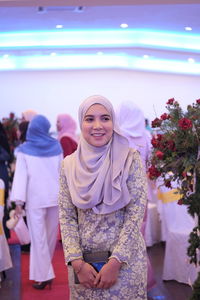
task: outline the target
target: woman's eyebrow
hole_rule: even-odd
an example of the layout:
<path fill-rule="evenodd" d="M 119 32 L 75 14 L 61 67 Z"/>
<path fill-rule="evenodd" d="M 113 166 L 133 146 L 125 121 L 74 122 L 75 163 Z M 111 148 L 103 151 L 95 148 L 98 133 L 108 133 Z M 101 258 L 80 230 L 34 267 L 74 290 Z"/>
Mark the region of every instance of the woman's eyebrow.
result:
<path fill-rule="evenodd" d="M 109 114 L 102 114 L 101 117 L 111 117 L 111 115 Z M 84 118 L 89 117 L 94 117 L 94 115 L 90 114 L 88 114 L 84 116 Z"/>

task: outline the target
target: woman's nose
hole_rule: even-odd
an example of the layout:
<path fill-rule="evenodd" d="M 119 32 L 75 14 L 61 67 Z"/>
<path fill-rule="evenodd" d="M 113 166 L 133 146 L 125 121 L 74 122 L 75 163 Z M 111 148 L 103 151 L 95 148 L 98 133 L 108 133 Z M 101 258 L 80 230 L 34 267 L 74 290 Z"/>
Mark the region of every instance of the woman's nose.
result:
<path fill-rule="evenodd" d="M 101 121 L 97 119 L 94 121 L 94 128 L 101 128 L 102 126 Z"/>

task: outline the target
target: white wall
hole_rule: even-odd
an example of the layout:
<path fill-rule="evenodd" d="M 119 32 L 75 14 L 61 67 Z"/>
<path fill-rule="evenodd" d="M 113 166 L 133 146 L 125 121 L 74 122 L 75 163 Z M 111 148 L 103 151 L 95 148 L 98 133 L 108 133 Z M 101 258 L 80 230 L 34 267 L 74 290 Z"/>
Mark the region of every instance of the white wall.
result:
<path fill-rule="evenodd" d="M 94 94 L 100 94 L 110 99 L 115 108 L 122 100 L 131 100 L 143 109 L 145 116 L 151 120 L 165 112 L 165 103 L 169 98 L 174 97 L 184 108 L 189 104 L 200 98 L 200 76 L 194 76 L 173 75 L 169 74 L 140 72 L 125 70 L 78 70 L 76 71 L 56 71 L 0 72 L 0 85 L 1 103 L 0 118 L 8 116 L 11 111 L 15 113 L 18 117 L 21 117 L 21 112 L 28 109 L 33 109 L 42 114 L 46 115 L 49 119 L 52 125 L 52 129 L 55 130 L 56 116 L 60 113 L 70 113 L 77 121 L 77 110 L 80 103 L 87 97 Z"/>

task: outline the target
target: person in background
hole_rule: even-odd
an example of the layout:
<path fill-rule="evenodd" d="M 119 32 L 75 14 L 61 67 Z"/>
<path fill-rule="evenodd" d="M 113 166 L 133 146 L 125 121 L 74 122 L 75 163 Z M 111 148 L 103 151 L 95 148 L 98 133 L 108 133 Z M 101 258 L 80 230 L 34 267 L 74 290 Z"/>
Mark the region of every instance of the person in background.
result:
<path fill-rule="evenodd" d="M 5 200 L 3 218 L 3 226 L 5 234 L 7 239 L 10 238 L 10 232 L 8 228 L 6 226 L 6 222 L 9 218 L 9 213 L 7 199 L 8 201 L 9 191 L 9 164 L 11 163 L 12 159 L 12 157 L 8 140 L 5 130 L 1 122 L 0 123 L 0 179 L 2 179 L 5 185 Z"/>
<path fill-rule="evenodd" d="M 4 211 L 5 190 L 5 185 L 2 179 L 0 179 L 0 288 L 1 286 L 1 281 L 6 278 L 6 275 L 5 271 L 13 266 L 12 264 L 12 260 L 10 254 L 8 243 L 6 239 L 2 223 Z"/>
<path fill-rule="evenodd" d="M 79 106 L 79 120 L 81 131 L 77 151 L 65 158 L 61 169 L 59 201 L 59 215 L 65 259 L 68 268 L 70 293 L 70 299 L 89 300 L 98 299 L 105 300 L 109 299 L 140 300 L 147 299 L 146 292 L 146 263 L 146 249 L 144 240 L 140 230 L 146 205 L 146 177 L 143 171 L 141 160 L 137 151 L 129 148 L 128 141 L 120 132 L 116 123 L 114 111 L 111 102 L 104 97 L 96 95 L 88 98 Z M 95 264 L 99 255 L 109 256 L 108 261 L 104 258 L 101 264 Z M 87 262 L 88 254 L 93 256 L 94 266 Z M 74 280 L 77 276 L 79 283 L 76 284 Z"/>
<path fill-rule="evenodd" d="M 37 112 L 33 110 L 29 109 L 31 110 L 27 110 L 23 112 L 22 113 L 22 121 L 26 121 L 30 122 L 37 114 Z"/>
<path fill-rule="evenodd" d="M 25 205 L 27 219 L 31 242 L 30 257 L 30 265 L 29 278 L 36 282 L 32 285 L 36 289 L 44 289 L 47 285 L 51 286 L 52 280 L 55 276 L 52 264 L 52 259 L 54 252 L 57 239 L 58 219 L 58 201 L 59 179 L 60 165 L 63 158 L 62 149 L 58 141 L 50 136 L 49 131 L 50 127 L 50 123 L 46 117 L 42 115 L 36 115 L 29 124 L 26 136 L 26 142 L 22 143 L 18 148 L 16 160 L 16 164 L 11 193 L 11 201 L 15 202 L 16 206 L 15 212 L 17 216 L 21 215 L 23 206 Z"/>
<path fill-rule="evenodd" d="M 74 119 L 68 114 L 59 114 L 57 117 L 57 123 L 56 123 L 58 135 L 58 139 L 60 142 L 63 149 L 64 155 L 64 157 L 73 153 L 77 148 L 76 125 L 76 123 Z"/>
<path fill-rule="evenodd" d="M 22 121 L 19 125 L 18 127 L 17 134 L 19 142 L 19 144 L 18 146 L 26 141 L 26 136 L 28 128 L 29 122 L 30 121 Z M 28 244 L 21 245 L 21 251 L 24 252 L 30 252 L 30 243 Z M 18 151 L 18 147 L 16 147 L 14 152 L 15 158 L 16 156 L 16 152 Z M 24 222 L 25 220 L 26 225 L 28 225 L 27 222 L 26 216 L 23 216 Z M 25 203 L 22 208 L 25 209 Z"/>
<path fill-rule="evenodd" d="M 18 138 L 20 142 L 21 143 L 22 143 L 26 141 L 26 135 L 29 123 L 29 121 L 23 121 L 19 124 L 19 128 L 17 132 Z"/>
<path fill-rule="evenodd" d="M 146 117 L 145 119 L 145 127 L 149 136 L 151 137 L 149 138 L 152 138 L 153 132 L 153 131 L 150 125 L 149 126 L 149 121 Z"/>
<path fill-rule="evenodd" d="M 125 101 L 121 103 L 116 111 L 117 118 L 120 129 L 123 135 L 127 137 L 130 147 L 135 149 L 139 151 L 143 163 L 143 167 L 146 174 L 147 174 L 147 166 L 148 160 L 150 156 L 152 147 L 151 146 L 151 139 L 145 127 L 145 120 L 144 115 L 141 109 L 135 104 L 131 101 Z M 147 289 L 150 290 L 156 283 L 151 264 L 148 258 L 148 276 Z M 147 217 L 147 207 L 146 210 L 141 230 L 144 236 L 145 232 L 145 229 Z M 148 184 L 148 201 L 151 194 L 149 191 L 150 186 Z"/>

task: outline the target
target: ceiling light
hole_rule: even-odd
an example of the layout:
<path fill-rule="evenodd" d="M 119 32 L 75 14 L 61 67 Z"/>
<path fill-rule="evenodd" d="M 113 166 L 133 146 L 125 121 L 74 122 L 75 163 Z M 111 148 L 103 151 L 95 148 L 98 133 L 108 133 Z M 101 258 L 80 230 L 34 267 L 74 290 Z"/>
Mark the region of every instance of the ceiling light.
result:
<path fill-rule="evenodd" d="M 124 23 L 123 23 L 119 26 L 122 28 L 128 28 L 128 24 Z"/>
<path fill-rule="evenodd" d="M 3 57 L 5 59 L 6 59 L 10 56 L 8 54 L 4 54 Z"/>
<path fill-rule="evenodd" d="M 149 57 L 149 59 L 145 60 L 141 57 L 125 55 L 117 54 L 107 54 L 100 56 L 95 55 L 97 54 L 83 55 L 57 55 L 52 59 L 49 55 L 21 56 L 13 56 L 8 59 L 0 58 L 0 71 L 9 70 L 59 70 L 66 69 L 64 70 L 77 69 L 100 69 L 104 68 L 111 69 L 115 68 L 118 69 L 136 70 L 158 72 L 163 72 L 179 74 L 183 74 L 200 75 L 200 63 L 194 63 L 188 64 L 187 60 L 185 62 L 173 60 L 156 59 Z"/>
<path fill-rule="evenodd" d="M 188 31 L 192 31 L 192 27 L 185 27 L 185 30 Z"/>
<path fill-rule="evenodd" d="M 107 48 L 120 47 L 133 47 L 177 50 L 195 52 L 200 52 L 200 36 L 192 34 L 181 34 L 169 32 L 165 32 L 141 30 L 129 30 L 131 29 L 123 30 L 118 30 L 98 30 L 68 31 L 64 30 L 52 31 L 30 31 L 6 33 L 0 32 L 0 49 L 20 49 L 31 49 L 35 48 L 42 49 L 51 47 L 62 48 L 82 48 L 89 47 L 93 48 L 97 46 L 100 51 L 101 47 Z"/>
<path fill-rule="evenodd" d="M 49 55 L 51 56 L 55 56 L 58 55 L 54 52 L 53 52 Z"/>
<path fill-rule="evenodd" d="M 105 54 L 101 51 L 97 52 L 97 55 L 101 55 Z"/>
<path fill-rule="evenodd" d="M 59 29 L 63 28 L 63 25 L 59 24 L 55 26 L 57 27 L 55 28 Z"/>
<path fill-rule="evenodd" d="M 143 55 L 144 60 L 145 59 L 148 59 L 149 57 L 149 55 Z"/>
<path fill-rule="evenodd" d="M 188 62 L 190 63 L 194 63 L 196 61 L 192 58 L 188 58 Z"/>

